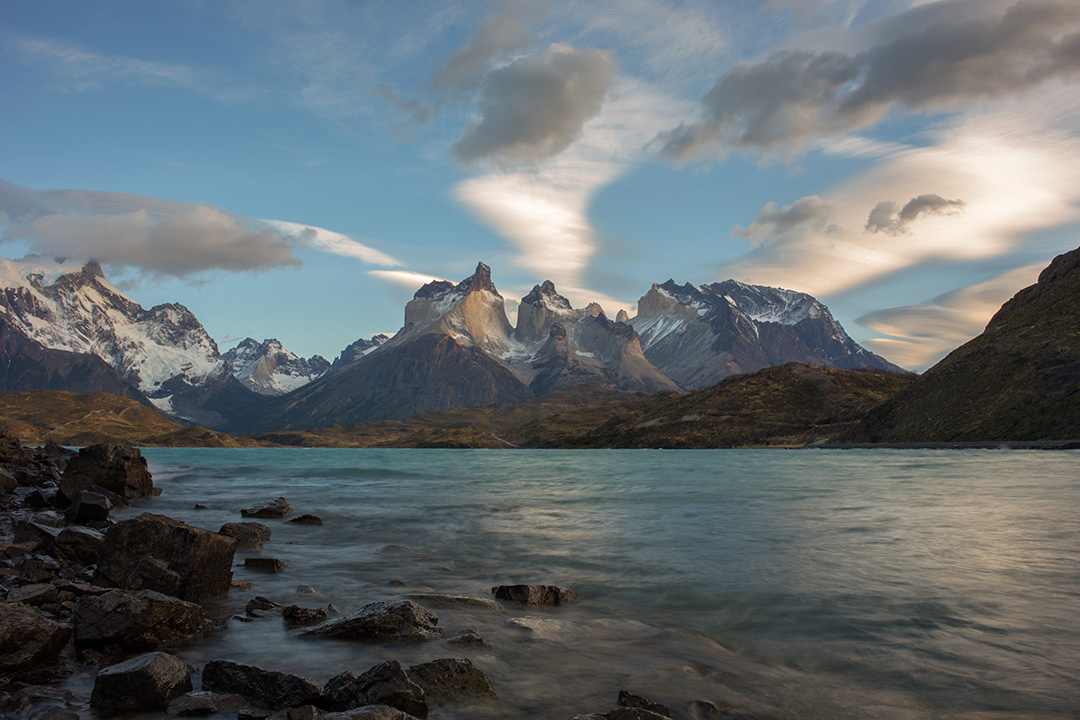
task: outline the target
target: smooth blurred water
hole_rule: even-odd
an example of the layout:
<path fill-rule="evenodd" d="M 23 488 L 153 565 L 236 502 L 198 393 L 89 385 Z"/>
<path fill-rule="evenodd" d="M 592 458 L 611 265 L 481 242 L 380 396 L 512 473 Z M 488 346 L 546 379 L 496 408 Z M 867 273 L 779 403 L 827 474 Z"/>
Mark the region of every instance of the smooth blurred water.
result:
<path fill-rule="evenodd" d="M 252 590 L 235 590 L 212 608 L 222 616 L 238 613 L 253 594 L 309 606 L 332 604 L 346 613 L 370 602 L 424 591 L 487 597 L 495 584 L 527 582 L 563 585 L 579 591 L 581 603 L 551 610 L 435 609 L 449 635 L 473 627 L 493 644 L 478 650 L 435 642 L 391 647 L 293 637 L 277 618 L 238 624 L 182 650 L 192 663 L 225 657 L 305 674 L 321 682 L 345 669 L 359 672 L 390 657 L 409 664 L 439 657 L 469 657 L 491 677 L 505 704 L 486 713 L 491 717 L 562 717 L 609 709 L 623 687 L 681 709 L 690 699 L 805 718 L 931 718 L 985 711 L 1080 713 L 1080 466 L 1078 454 L 1023 451 L 645 451 L 146 449 L 160 497 L 141 502 L 126 513 L 160 512 L 211 530 L 238 519 L 240 507 L 283 494 L 296 512 L 318 514 L 326 524 L 313 528 L 271 519 L 274 534 L 260 554 L 285 559 L 289 566 L 283 575 L 261 575 L 236 568 L 235 579 L 254 581 Z M 507 622 L 528 615 L 531 631 Z"/>

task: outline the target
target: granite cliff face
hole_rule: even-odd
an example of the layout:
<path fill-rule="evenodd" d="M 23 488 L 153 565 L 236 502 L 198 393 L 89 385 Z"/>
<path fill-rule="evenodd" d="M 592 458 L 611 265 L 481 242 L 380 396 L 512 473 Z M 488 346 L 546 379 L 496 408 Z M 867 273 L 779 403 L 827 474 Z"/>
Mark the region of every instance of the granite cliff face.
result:
<path fill-rule="evenodd" d="M 695 287 L 689 284 L 680 286 L 671 281 L 655 285 L 639 300 L 638 315 L 627 322 L 639 333 L 645 357 L 686 391 L 709 386 L 730 375 L 746 373 L 791 362 L 848 369 L 869 368 L 904 373 L 901 368 L 861 347 L 850 338 L 824 305 L 809 295 L 784 289 L 745 284 L 732 280 Z"/>
<path fill-rule="evenodd" d="M 961 346 L 920 376 L 909 388 L 875 411 L 855 430 L 840 440 L 850 442 L 980 442 L 1004 440 L 1080 440 L 1080 248 L 1058 256 L 1040 275 L 1038 283 L 1020 291 L 995 314 L 982 334 Z"/>

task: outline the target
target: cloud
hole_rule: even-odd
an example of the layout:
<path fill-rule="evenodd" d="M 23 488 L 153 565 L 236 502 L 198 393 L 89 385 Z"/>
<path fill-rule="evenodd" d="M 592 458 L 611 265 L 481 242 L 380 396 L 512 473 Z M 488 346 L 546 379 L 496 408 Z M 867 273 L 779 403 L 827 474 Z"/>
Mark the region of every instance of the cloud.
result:
<path fill-rule="evenodd" d="M 996 313 L 1000 306 L 1022 288 L 1034 283 L 1045 264 L 1040 263 L 1017 268 L 980 283 L 949 292 L 921 305 L 893 307 L 872 312 L 858 318 L 856 322 L 876 333 L 887 336 L 870 339 L 866 342 L 873 350 L 883 353 L 902 366 L 920 370 L 932 365 L 954 349 L 982 332 L 990 318 Z"/>
<path fill-rule="evenodd" d="M 901 209 L 892 201 L 881 201 L 872 209 L 865 227 L 865 232 L 883 232 L 892 236 L 909 232 L 908 226 L 921 215 L 949 215 L 961 211 L 965 204 L 962 200 L 947 200 L 936 194 L 924 194 L 912 199 Z"/>
<path fill-rule="evenodd" d="M 369 264 L 393 267 L 401 266 L 403 264 L 391 256 L 357 241 L 341 233 L 319 227 L 278 220 L 265 219 L 260 221 L 281 231 L 288 236 L 294 237 L 301 245 L 340 256 L 354 258 Z"/>
<path fill-rule="evenodd" d="M 443 278 L 410 271 L 398 270 L 371 270 L 368 274 L 388 281 L 411 290 L 415 290 L 428 283 L 436 281 L 443 281 Z"/>
<path fill-rule="evenodd" d="M 762 60 L 739 63 L 723 74 L 703 99 L 703 119 L 658 134 L 659 154 L 676 163 L 704 155 L 725 153 L 730 148 L 775 151 L 799 151 L 813 138 L 842 134 L 877 123 L 890 109 L 952 111 L 981 101 L 1022 93 L 1053 79 L 1070 79 L 1080 74 L 1080 5 L 1072 0 L 1024 0 L 999 15 L 986 12 L 985 5 L 967 0 L 946 0 L 901 14 L 881 26 L 891 35 L 869 49 L 856 52 L 805 50 L 782 50 Z"/>
<path fill-rule="evenodd" d="M 580 133 L 585 122 L 598 114 L 615 75 L 616 61 L 613 53 L 591 48 L 580 49 L 555 42 L 540 53 L 520 58 L 505 66 L 491 71 L 485 78 L 478 103 L 481 119 L 466 126 L 462 138 L 451 149 L 452 155 L 461 163 L 470 164 L 483 159 L 493 159 L 504 162 L 529 164 L 564 151 Z"/>
<path fill-rule="evenodd" d="M 33 190 L 0 180 L 0 213 L 8 217 L 0 242 L 21 241 L 36 253 L 98 261 L 116 268 L 130 268 L 153 275 L 167 275 L 185 278 L 211 271 L 243 272 L 301 265 L 301 261 L 295 254 L 296 248 L 309 248 L 359 260 L 374 265 L 399 266 L 398 260 L 343 235 L 323 228 L 276 220 L 255 220 L 211 206 L 175 202 L 131 194 L 81 190 Z"/>
<path fill-rule="evenodd" d="M 504 0 L 498 3 L 479 28 L 456 50 L 449 54 L 428 83 L 434 91 L 448 91 L 454 94 L 474 88 L 487 71 L 489 62 L 506 58 L 512 53 L 526 47 L 534 41 L 536 28 L 542 20 L 547 8 L 545 0 Z"/>
<path fill-rule="evenodd" d="M 288 241 L 270 228 L 251 228 L 229 213 L 206 206 L 194 206 L 156 222 L 146 210 L 99 216 L 64 214 L 46 215 L 4 231 L 3 241 L 23 240 L 36 252 L 50 255 L 94 259 L 109 265 L 138 268 L 155 274 L 185 277 L 209 270 L 248 271 L 300 265 Z"/>
<path fill-rule="evenodd" d="M 769 238 L 775 238 L 785 235 L 802 226 L 811 225 L 819 228 L 824 227 L 833 211 L 832 207 L 818 195 L 812 195 L 800 199 L 790 205 L 777 209 L 775 202 L 770 202 L 762 208 L 754 222 L 748 227 L 734 226 L 732 234 L 759 242 Z"/>
<path fill-rule="evenodd" d="M 155 62 L 119 55 L 98 53 L 77 45 L 58 40 L 17 33 L 0 27 L 0 42 L 27 64 L 37 69 L 44 69 L 49 72 L 60 90 L 67 92 L 97 91 L 113 86 L 157 86 L 183 89 L 226 102 L 249 99 L 259 92 L 246 86 L 237 79 L 231 79 L 219 73 L 188 65 Z"/>
<path fill-rule="evenodd" d="M 439 108 L 437 105 L 429 105 L 415 99 L 411 100 L 406 100 L 400 97 L 396 91 L 391 85 L 384 83 L 378 83 L 372 86 L 376 94 L 389 104 L 405 113 L 409 116 L 409 121 L 421 126 L 425 125 L 431 121 L 438 112 Z"/>

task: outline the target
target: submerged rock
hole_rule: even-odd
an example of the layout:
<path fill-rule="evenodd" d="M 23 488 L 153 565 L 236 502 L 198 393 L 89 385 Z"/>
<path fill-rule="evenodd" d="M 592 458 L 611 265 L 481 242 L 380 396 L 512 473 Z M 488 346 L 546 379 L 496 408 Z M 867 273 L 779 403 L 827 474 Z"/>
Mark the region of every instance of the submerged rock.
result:
<path fill-rule="evenodd" d="M 460 633 L 446 640 L 447 644 L 464 646 L 487 647 L 491 646 L 476 630 L 466 629 Z"/>
<path fill-rule="evenodd" d="M 247 615 L 254 617 L 268 617 L 274 615 L 282 614 L 282 606 L 279 604 L 262 596 L 255 596 L 246 604 L 245 611 Z"/>
<path fill-rule="evenodd" d="M 504 612 L 502 605 L 494 600 L 458 595 L 431 593 L 410 593 L 407 598 L 436 607 L 464 607 L 484 609 L 500 613 Z"/>
<path fill-rule="evenodd" d="M 618 705 L 623 707 L 643 709 L 667 717 L 672 717 L 671 711 L 665 706 L 625 690 L 620 690 L 618 697 Z"/>
<path fill-rule="evenodd" d="M 85 597 L 76 603 L 72 617 L 75 639 L 79 643 L 115 643 L 126 649 L 142 650 L 174 644 L 201 634 L 204 622 L 202 606 L 149 590 L 131 591 L 115 589 L 100 595 Z"/>
<path fill-rule="evenodd" d="M 326 714 L 320 716 L 320 720 L 415 720 L 415 717 L 395 708 L 385 705 L 371 705 L 355 708 L 345 711 Z"/>
<path fill-rule="evenodd" d="M 292 605 L 282 610 L 282 616 L 285 623 L 291 627 L 295 627 L 308 625 L 326 620 L 328 614 L 326 609 L 322 608 L 307 608 L 296 605 Z"/>
<path fill-rule="evenodd" d="M 497 695 L 488 677 L 468 659 L 456 659 L 446 658 L 411 666 L 409 670 L 409 677 L 423 689 L 428 700 L 435 704 L 464 700 L 489 700 L 496 699 Z"/>
<path fill-rule="evenodd" d="M 304 514 L 288 521 L 288 522 L 302 525 L 319 526 L 323 525 L 323 521 L 319 516 L 311 514 Z"/>
<path fill-rule="evenodd" d="M 291 513 L 292 509 L 290 505 L 284 497 L 279 497 L 241 510 L 242 517 L 267 518 L 281 518 Z"/>
<path fill-rule="evenodd" d="M 247 557 L 244 562 L 244 567 L 258 572 L 277 573 L 284 572 L 287 565 L 284 561 L 278 558 L 256 557 Z"/>
<path fill-rule="evenodd" d="M 161 652 L 151 652 L 103 669 L 97 675 L 90 700 L 92 707 L 106 708 L 110 711 L 162 707 L 193 688 L 187 666 L 177 657 Z"/>
<path fill-rule="evenodd" d="M 78 492 L 96 486 L 117 494 L 122 498 L 150 497 L 155 494 L 151 475 L 148 470 L 146 460 L 137 448 L 121 445 L 105 443 L 83 448 L 67 462 L 60 484 L 60 493 L 71 502 Z"/>
<path fill-rule="evenodd" d="M 232 564 L 236 543 L 230 538 L 182 523 L 166 516 L 145 513 L 135 518 L 119 523 L 106 532 L 94 582 L 133 590 L 148 589 L 194 602 L 227 592 L 231 586 Z"/>
<path fill-rule="evenodd" d="M 271 709 L 278 710 L 310 704 L 318 705 L 323 702 L 322 689 L 311 680 L 288 673 L 264 669 L 260 667 L 226 660 L 214 660 L 207 663 L 203 671 L 202 689 L 222 693 L 233 693 L 242 695 Z"/>
<path fill-rule="evenodd" d="M 272 532 L 270 527 L 265 524 L 253 521 L 243 521 L 226 523 L 220 528 L 219 533 L 226 536 L 235 538 L 246 532 L 254 532 L 261 541 L 265 542 L 271 539 Z"/>
<path fill-rule="evenodd" d="M 340 710 L 371 705 L 385 705 L 396 708 L 418 718 L 427 718 L 428 712 L 424 689 L 412 680 L 398 661 L 391 660 L 375 666 L 359 676 L 347 671 L 330 679 L 323 689 L 330 707 Z"/>
<path fill-rule="evenodd" d="M 580 598 L 575 591 L 552 585 L 541 585 L 520 584 L 516 585 L 503 585 L 491 588 L 495 599 L 517 603 L 522 605 L 547 606 L 566 604 Z"/>
<path fill-rule="evenodd" d="M 33 608 L 19 603 L 6 603 L 0 613 L 0 672 L 14 673 L 56 665 L 60 654 L 71 636 L 72 628 L 49 619 Z"/>
<path fill-rule="evenodd" d="M 437 626 L 438 618 L 434 613 L 410 601 L 372 603 L 363 607 L 355 613 L 347 617 L 331 620 L 304 631 L 302 635 L 369 641 L 404 641 L 424 640 L 442 637 L 444 631 Z"/>

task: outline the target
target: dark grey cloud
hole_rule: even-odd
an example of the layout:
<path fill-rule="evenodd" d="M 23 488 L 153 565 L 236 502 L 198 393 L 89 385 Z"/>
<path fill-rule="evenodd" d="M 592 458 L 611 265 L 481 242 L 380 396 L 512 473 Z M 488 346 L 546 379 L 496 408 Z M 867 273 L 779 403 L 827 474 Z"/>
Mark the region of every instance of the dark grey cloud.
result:
<path fill-rule="evenodd" d="M 824 227 L 832 213 L 833 208 L 818 195 L 804 197 L 785 207 L 777 208 L 775 203 L 770 202 L 760 210 L 755 221 L 745 228 L 736 225 L 731 234 L 758 241 L 782 236 L 804 225 L 812 225 L 818 227 Z"/>
<path fill-rule="evenodd" d="M 900 209 L 893 201 L 881 201 L 871 210 L 865 230 L 869 232 L 883 232 L 890 235 L 897 235 L 907 232 L 910 224 L 920 216 L 929 215 L 945 215 L 961 211 L 965 204 L 962 200 L 948 200 L 936 194 L 924 194 L 912 199 Z"/>
<path fill-rule="evenodd" d="M 37 191 L 0 181 L 0 213 L 9 217 L 0 242 L 22 241 L 34 252 L 57 256 L 96 260 L 110 266 L 131 268 L 154 275 L 189 277 L 208 271 L 256 271 L 302 264 L 294 254 L 294 247 L 304 241 L 264 224 L 214 207 L 171 202 L 129 194 L 78 190 Z"/>
<path fill-rule="evenodd" d="M 432 89 L 438 92 L 458 93 L 475 87 L 487 71 L 490 61 L 506 58 L 511 54 L 526 47 L 534 41 L 536 28 L 544 17 L 547 7 L 545 0 L 504 0 L 498 3 L 479 28 L 465 42 L 462 46 L 447 56 L 439 69 L 432 77 L 430 83 Z"/>
<path fill-rule="evenodd" d="M 460 162 L 466 164 L 488 158 L 511 163 L 530 163 L 559 153 L 575 139 L 586 121 L 598 114 L 615 75 L 616 61 L 614 53 L 591 48 L 580 49 L 561 44 L 553 44 L 540 53 L 520 58 L 505 66 L 489 72 L 484 81 L 478 103 L 481 119 L 465 127 L 462 139 L 452 147 L 451 153 Z"/>
<path fill-rule="evenodd" d="M 657 139 L 661 155 L 677 163 L 732 148 L 797 149 L 814 138 L 848 132 L 878 122 L 891 108 L 902 107 L 908 111 L 951 111 L 979 101 L 1023 92 L 1051 79 L 1080 76 L 1080 3 L 1075 0 L 1022 0 L 998 15 L 986 11 L 986 6 L 971 0 L 945 0 L 901 14 L 882 26 L 883 40 L 867 50 L 851 54 L 837 51 L 780 51 L 758 61 L 739 63 L 721 76 L 703 99 L 703 119 L 661 133 Z"/>

